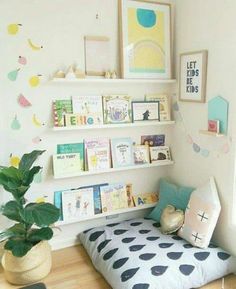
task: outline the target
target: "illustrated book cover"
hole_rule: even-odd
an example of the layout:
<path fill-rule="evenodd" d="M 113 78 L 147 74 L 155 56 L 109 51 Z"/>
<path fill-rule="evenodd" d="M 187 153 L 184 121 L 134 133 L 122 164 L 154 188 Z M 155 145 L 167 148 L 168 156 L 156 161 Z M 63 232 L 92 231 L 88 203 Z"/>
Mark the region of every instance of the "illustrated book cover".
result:
<path fill-rule="evenodd" d="M 169 98 L 167 94 L 149 94 L 145 96 L 145 100 L 148 101 L 159 101 L 160 109 L 159 107 L 160 113 L 160 121 L 169 121 L 171 119 L 170 112 L 170 103 Z"/>
<path fill-rule="evenodd" d="M 80 154 L 81 166 L 81 170 L 84 170 L 84 143 L 71 143 L 69 144 L 57 144 L 57 154 L 63 154 L 74 153 L 78 153 Z"/>
<path fill-rule="evenodd" d="M 150 151 L 151 163 L 158 163 L 164 161 L 171 160 L 171 156 L 169 147 L 165 146 L 161 146 L 157 147 L 150 147 Z"/>
<path fill-rule="evenodd" d="M 147 164 L 150 163 L 150 159 L 149 146 L 147 145 L 135 145 L 134 148 L 134 163 L 137 165 Z"/>
<path fill-rule="evenodd" d="M 134 194 L 133 197 L 135 205 L 135 206 L 139 206 L 147 204 L 154 204 L 158 202 L 158 194 L 156 193 L 141 193 L 139 194 Z"/>
<path fill-rule="evenodd" d="M 141 145 L 148 145 L 149 147 L 158 146 L 164 146 L 165 144 L 165 135 L 163 134 L 159 134 L 161 135 L 147 135 L 141 136 Z"/>
<path fill-rule="evenodd" d="M 86 151 L 87 157 L 88 172 L 89 171 L 95 171 L 108 169 L 111 167 L 111 163 L 110 152 L 109 148 L 103 147 L 96 147 L 92 148 L 87 148 L 87 153 Z"/>
<path fill-rule="evenodd" d="M 111 139 L 111 146 L 112 158 L 113 168 L 123 167 L 127 166 L 131 166 L 134 164 L 133 151 L 133 142 L 131 138 L 114 138 L 116 139 Z"/>
<path fill-rule="evenodd" d="M 66 122 L 65 117 L 66 114 L 71 114 L 73 113 L 72 104 L 72 100 L 70 99 L 66 99 L 62 100 L 55 100 L 53 103 L 53 110 L 54 126 L 57 127 L 61 127 L 66 126 Z"/>
<path fill-rule="evenodd" d="M 53 155 L 53 167 L 54 177 L 63 177 L 72 175 L 82 171 L 81 162 L 80 153 L 72 153 L 68 154 L 59 154 Z"/>

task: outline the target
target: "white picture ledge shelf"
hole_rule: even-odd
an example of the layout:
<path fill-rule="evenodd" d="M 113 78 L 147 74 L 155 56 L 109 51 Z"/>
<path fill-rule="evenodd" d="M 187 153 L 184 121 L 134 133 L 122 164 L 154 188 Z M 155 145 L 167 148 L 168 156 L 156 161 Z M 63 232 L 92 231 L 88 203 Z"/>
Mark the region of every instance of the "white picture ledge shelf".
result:
<path fill-rule="evenodd" d="M 96 83 L 96 84 L 100 83 L 109 84 L 144 84 L 148 83 L 159 84 L 172 84 L 176 83 L 176 79 L 116 79 L 96 78 L 92 78 L 76 79 L 78 78 L 73 79 L 59 78 L 55 78 L 51 80 L 50 81 L 50 82 L 55 83 L 62 83 L 66 84 L 73 83 L 87 84 L 85 83 L 91 84 Z"/>
<path fill-rule="evenodd" d="M 163 160 L 158 163 L 153 163 L 139 165 L 127 166 L 128 167 L 110 168 L 105 170 L 91 171 L 82 171 L 75 174 L 60 176 L 54 176 L 54 179 L 62 179 L 76 177 L 88 176 L 93 175 L 97 175 L 107 173 L 111 173 L 115 172 L 132 170 L 141 169 L 151 168 L 156 167 L 172 165 L 175 163 L 172 161 Z"/>
<path fill-rule="evenodd" d="M 124 213 L 128 213 L 140 210 L 147 209 L 155 207 L 157 203 L 152 203 L 154 204 L 149 204 L 137 206 L 137 207 L 121 209 L 112 211 L 110 212 L 102 213 L 86 217 L 81 217 L 77 220 L 63 221 L 59 221 L 54 225 L 59 226 L 66 225 L 80 222 L 85 221 L 96 219 L 109 216 L 122 214 Z"/>
<path fill-rule="evenodd" d="M 140 122 L 121 124 L 112 124 L 94 125 L 88 125 L 61 127 L 53 127 L 53 130 L 56 131 L 62 131 L 81 130 L 88 130 L 101 129 L 118 128 L 131 127 L 129 128 L 136 127 L 157 126 L 160 126 L 171 125 L 175 124 L 175 121 L 138 121 Z"/>
<path fill-rule="evenodd" d="M 200 130 L 199 133 L 202 134 L 203 134 L 215 137 L 222 137 L 226 135 L 224 134 L 213 132 L 206 130 Z"/>

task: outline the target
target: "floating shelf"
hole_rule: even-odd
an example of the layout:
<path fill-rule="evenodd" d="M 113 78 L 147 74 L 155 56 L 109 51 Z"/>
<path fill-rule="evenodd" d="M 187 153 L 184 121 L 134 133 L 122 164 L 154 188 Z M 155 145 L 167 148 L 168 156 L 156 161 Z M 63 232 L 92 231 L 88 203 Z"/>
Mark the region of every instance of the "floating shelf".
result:
<path fill-rule="evenodd" d="M 54 176 L 54 179 L 62 179 L 76 177 L 88 176 L 93 175 L 97 175 L 107 173 L 111 173 L 115 172 L 132 170 L 141 169 L 151 168 L 155 167 L 173 165 L 174 163 L 173 161 L 165 160 L 164 160 L 157 163 L 152 163 L 139 165 L 127 166 L 128 167 L 110 168 L 105 170 L 91 171 L 82 171 L 74 174 L 63 176 L 57 177 L 59 176 Z"/>
<path fill-rule="evenodd" d="M 200 130 L 199 133 L 211 136 L 216 137 L 221 137 L 225 136 L 225 134 L 217 133 L 206 130 Z"/>
<path fill-rule="evenodd" d="M 78 220 L 64 221 L 59 221 L 54 225 L 59 226 L 66 225 L 75 223 L 85 221 L 96 219 L 109 216 L 115 215 L 132 212 L 145 209 L 151 208 L 155 207 L 157 203 L 152 203 L 154 204 L 148 204 L 135 207 L 131 208 L 128 208 L 116 210 L 110 212 L 102 213 L 87 217 L 82 217 Z"/>
<path fill-rule="evenodd" d="M 95 83 L 116 84 L 144 84 L 148 83 L 159 84 L 172 84 L 176 83 L 176 79 L 116 79 L 96 78 L 92 78 L 76 79 L 56 78 L 53 79 L 49 81 L 55 83 L 78 83 L 82 84 L 82 83 L 86 84 L 87 83 L 91 84 Z"/>
<path fill-rule="evenodd" d="M 88 125 L 61 127 L 53 127 L 53 130 L 56 131 L 62 131 L 81 130 L 88 130 L 101 129 L 118 128 L 131 127 L 129 128 L 136 127 L 157 126 L 171 125 L 175 124 L 175 121 L 141 121 L 133 123 L 116 124 L 112 124 L 94 125 Z"/>

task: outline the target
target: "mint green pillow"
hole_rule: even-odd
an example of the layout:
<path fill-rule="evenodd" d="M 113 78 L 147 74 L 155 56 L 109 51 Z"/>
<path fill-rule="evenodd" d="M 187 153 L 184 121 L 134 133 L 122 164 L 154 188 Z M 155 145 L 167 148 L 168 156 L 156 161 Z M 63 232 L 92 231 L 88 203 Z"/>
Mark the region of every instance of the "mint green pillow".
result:
<path fill-rule="evenodd" d="M 190 197 L 191 193 L 193 192 L 194 188 L 188 187 L 178 186 L 172 183 L 171 183 L 165 179 L 161 179 L 160 181 L 159 190 L 159 201 L 156 206 L 147 217 L 147 218 L 152 219 L 158 222 L 160 222 L 161 214 L 163 209 L 168 205 L 172 205 L 177 209 L 185 210 L 188 204 Z"/>

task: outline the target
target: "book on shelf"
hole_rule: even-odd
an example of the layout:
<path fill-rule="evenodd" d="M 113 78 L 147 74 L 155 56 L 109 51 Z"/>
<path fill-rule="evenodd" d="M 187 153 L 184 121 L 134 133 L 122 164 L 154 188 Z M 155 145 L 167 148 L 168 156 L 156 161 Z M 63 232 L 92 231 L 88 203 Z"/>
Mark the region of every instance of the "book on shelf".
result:
<path fill-rule="evenodd" d="M 158 194 L 156 193 L 141 193 L 139 194 L 133 194 L 133 198 L 135 206 L 140 206 L 148 204 L 153 204 L 157 202 L 158 202 Z"/>
<path fill-rule="evenodd" d="M 84 218 L 95 215 L 94 214 L 94 209 L 93 192 L 93 188 L 82 188 L 84 189 L 71 190 L 62 192 L 62 199 L 63 217 L 64 221 L 69 221 L 78 220 L 78 222 L 80 218 Z"/>
<path fill-rule="evenodd" d="M 88 170 L 88 164 L 87 151 L 88 149 L 99 148 L 104 148 L 104 149 L 109 151 L 109 156 L 110 154 L 110 142 L 109 138 L 92 138 L 90 139 L 85 139 L 84 142 L 85 160 L 85 169 Z"/>
<path fill-rule="evenodd" d="M 149 147 L 158 146 L 164 146 L 165 144 L 165 135 L 163 134 L 159 134 L 161 135 L 147 135 L 141 136 L 141 145 L 149 145 Z"/>
<path fill-rule="evenodd" d="M 132 184 L 126 184 L 126 189 L 127 199 L 128 207 L 131 208 L 135 206 L 133 197 L 133 193 Z"/>
<path fill-rule="evenodd" d="M 169 147 L 165 146 L 161 146 L 157 147 L 150 147 L 150 151 L 151 163 L 159 163 L 163 161 L 171 160 L 171 156 Z"/>
<path fill-rule="evenodd" d="M 171 119 L 170 114 L 170 101 L 168 95 L 163 93 L 151 94 L 145 95 L 145 100 L 148 101 L 159 101 L 160 107 L 160 121 L 168 121 Z"/>
<path fill-rule="evenodd" d="M 69 144 L 57 144 L 57 154 L 63 154 L 74 153 L 78 153 L 80 154 L 81 166 L 81 170 L 84 170 L 84 143 L 71 143 Z"/>
<path fill-rule="evenodd" d="M 81 162 L 80 153 L 71 153 L 67 154 L 59 154 L 53 155 L 53 169 L 54 177 L 64 177 L 72 175 L 82 171 L 83 167 L 81 166 Z"/>
<path fill-rule="evenodd" d="M 102 211 L 103 213 L 110 212 L 115 210 L 128 208 L 126 184 L 121 183 L 117 184 L 113 184 L 106 186 L 101 187 L 101 193 Z"/>
<path fill-rule="evenodd" d="M 114 138 L 116 139 L 111 139 L 111 144 L 112 160 L 113 168 L 123 167 L 127 166 L 131 166 L 134 164 L 133 151 L 133 142 L 131 138 Z"/>
<path fill-rule="evenodd" d="M 88 171 L 96 171 L 108 169 L 112 166 L 111 165 L 110 150 L 107 148 L 99 147 L 95 147 L 93 148 L 87 148 L 87 159 Z"/>
<path fill-rule="evenodd" d="M 66 126 L 66 120 L 65 118 L 66 114 L 71 114 L 73 113 L 72 104 L 72 100 L 70 99 L 65 99 L 61 100 L 55 100 L 53 103 L 53 110 L 54 126 L 57 127 L 61 127 Z"/>
<path fill-rule="evenodd" d="M 78 124 L 79 125 L 98 125 L 103 123 L 103 111 L 102 96 L 74 96 L 73 95 L 72 100 L 73 113 L 79 115 L 81 120 Z"/>
<path fill-rule="evenodd" d="M 60 214 L 59 219 L 61 222 L 63 219 L 62 203 L 62 191 L 55 191 L 54 194 L 54 205 L 60 210 Z"/>
<path fill-rule="evenodd" d="M 127 95 L 106 95 L 108 96 L 103 96 L 103 111 L 104 123 L 107 124 L 112 124 L 131 123 L 132 121 L 132 114 L 131 101 L 131 97 Z"/>
<path fill-rule="evenodd" d="M 134 148 L 134 163 L 137 165 L 147 164 L 150 163 L 150 159 L 149 146 L 147 145 L 135 145 Z"/>

